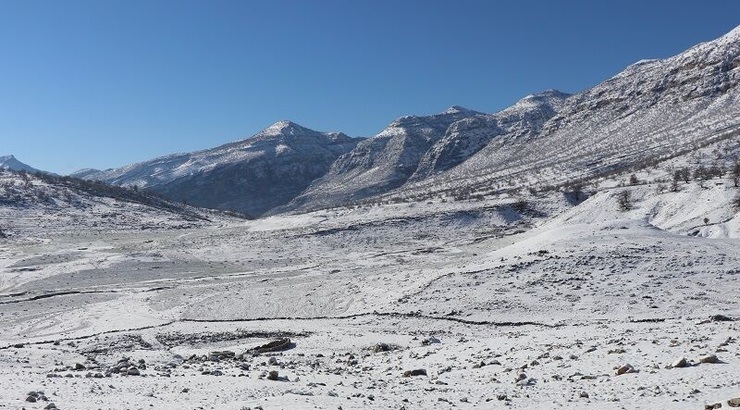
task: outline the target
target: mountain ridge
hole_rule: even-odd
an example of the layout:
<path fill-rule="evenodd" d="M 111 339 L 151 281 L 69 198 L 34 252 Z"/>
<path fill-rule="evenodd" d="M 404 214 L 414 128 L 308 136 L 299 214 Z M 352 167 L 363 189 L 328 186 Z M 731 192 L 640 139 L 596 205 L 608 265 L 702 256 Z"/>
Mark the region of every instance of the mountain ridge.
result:
<path fill-rule="evenodd" d="M 494 192 L 527 187 L 562 184 L 673 157 L 695 145 L 704 145 L 720 138 L 733 138 L 732 130 L 725 132 L 740 114 L 737 85 L 740 78 L 740 30 L 739 26 L 718 39 L 698 44 L 674 56 L 657 60 L 642 60 L 628 66 L 617 74 L 586 90 L 572 95 L 552 89 L 528 95 L 511 106 L 490 115 L 454 105 L 441 113 L 427 116 L 408 115 L 397 118 L 378 134 L 366 139 L 353 139 L 342 133 L 318 133 L 287 120 L 279 121 L 249 138 L 208 150 L 169 156 L 104 172 L 102 180 L 116 184 L 138 183 L 173 198 L 203 205 L 202 198 L 217 192 L 225 196 L 229 183 L 234 191 L 227 200 L 206 205 L 248 211 L 239 203 L 253 201 L 255 196 L 279 196 L 279 200 L 263 200 L 261 205 L 248 212 L 256 215 L 311 210 L 380 198 L 425 198 L 457 192 Z M 230 164 L 256 161 L 262 154 L 271 159 L 270 165 L 250 174 L 244 169 L 226 171 Z M 247 187 L 249 178 L 261 178 L 285 170 L 268 191 Z M 322 145 L 320 167 L 305 167 L 318 145 Z M 303 175 L 299 183 L 288 183 L 289 176 Z M 98 178 L 91 171 L 85 178 Z M 192 190 L 188 195 L 180 185 Z M 242 176 L 235 180 L 233 171 Z"/>

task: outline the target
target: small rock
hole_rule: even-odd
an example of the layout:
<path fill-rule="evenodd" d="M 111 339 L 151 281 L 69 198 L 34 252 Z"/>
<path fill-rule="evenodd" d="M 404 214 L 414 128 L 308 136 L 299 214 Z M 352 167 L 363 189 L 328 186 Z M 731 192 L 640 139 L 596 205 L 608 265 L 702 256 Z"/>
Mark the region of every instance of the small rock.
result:
<path fill-rule="evenodd" d="M 515 379 L 515 383 L 517 383 L 525 379 L 527 379 L 527 375 L 525 373 L 521 373 L 517 375 Z"/>
<path fill-rule="evenodd" d="M 126 372 L 127 375 L 132 376 L 139 376 L 140 374 L 140 372 L 138 368 L 134 367 L 130 367 Z"/>
<path fill-rule="evenodd" d="M 425 346 L 432 344 L 437 344 L 442 342 L 437 338 L 433 336 L 430 337 L 425 339 L 420 343 Z"/>
<path fill-rule="evenodd" d="M 371 348 L 371 351 L 374 353 L 386 352 L 391 350 L 391 346 L 389 344 L 385 343 L 378 343 Z"/>
<path fill-rule="evenodd" d="M 621 375 L 629 373 L 633 373 L 637 371 L 629 364 L 625 364 L 621 366 L 617 368 L 616 367 L 615 374 L 617 375 Z"/>
<path fill-rule="evenodd" d="M 86 368 L 83 364 L 79 363 L 76 363 L 74 366 L 74 370 L 80 371 L 85 370 L 86 370 Z"/>
<path fill-rule="evenodd" d="M 714 364 L 721 363 L 721 362 L 716 355 L 708 355 L 699 358 L 699 362 L 705 364 Z"/>
<path fill-rule="evenodd" d="M 734 398 L 727 401 L 727 404 L 731 407 L 740 407 L 740 397 L 736 398 Z"/>
<path fill-rule="evenodd" d="M 537 380 L 534 378 L 526 378 L 528 379 L 519 380 L 516 384 L 516 385 L 521 386 L 530 386 L 536 384 Z"/>
<path fill-rule="evenodd" d="M 589 398 L 589 396 L 588 392 L 584 391 L 582 391 L 579 393 L 579 397 L 582 398 Z"/>
<path fill-rule="evenodd" d="M 30 395 L 24 400 L 27 402 L 33 403 L 37 402 L 37 397 L 35 396 Z"/>
<path fill-rule="evenodd" d="M 403 377 L 421 376 L 425 376 L 428 374 L 427 373 L 426 369 L 415 369 L 413 370 L 408 370 L 403 373 Z"/>
<path fill-rule="evenodd" d="M 704 409 L 706 410 L 710 410 L 717 409 L 722 407 L 722 403 L 721 403 L 717 402 L 719 403 L 709 404 L 705 404 Z"/>
<path fill-rule="evenodd" d="M 57 405 L 56 407 L 55 403 L 52 402 L 48 404 L 43 408 L 46 410 L 48 410 L 57 409 Z"/>
<path fill-rule="evenodd" d="M 682 357 L 682 358 L 679 359 L 670 364 L 670 368 L 681 368 L 688 367 L 689 365 L 686 359 Z"/>
<path fill-rule="evenodd" d="M 710 316 L 710 320 L 717 322 L 718 321 L 733 321 L 735 320 L 729 317 L 721 314 L 717 314 L 715 315 Z"/>
<path fill-rule="evenodd" d="M 267 378 L 268 380 L 272 380 L 274 381 L 279 379 L 279 375 L 278 371 L 274 370 L 273 370 L 268 373 Z"/>

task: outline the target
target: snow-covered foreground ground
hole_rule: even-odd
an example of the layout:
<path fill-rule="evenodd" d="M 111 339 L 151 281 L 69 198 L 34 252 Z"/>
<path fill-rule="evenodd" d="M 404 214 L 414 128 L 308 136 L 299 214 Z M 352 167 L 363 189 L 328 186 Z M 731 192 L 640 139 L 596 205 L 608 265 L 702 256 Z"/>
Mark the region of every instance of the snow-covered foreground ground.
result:
<path fill-rule="evenodd" d="M 740 321 L 731 320 L 740 317 L 740 243 L 737 239 L 694 237 L 661 230 L 673 222 L 653 197 L 643 200 L 654 213 L 604 211 L 613 206 L 606 193 L 563 213 L 564 205 L 551 202 L 532 209 L 484 202 L 409 204 L 278 217 L 187 229 L 35 232 L 0 242 L 0 409 L 42 409 L 52 402 L 60 409 L 420 408 L 586 408 L 619 409 L 652 408 L 694 409 L 740 397 Z M 285 342 L 274 351 L 254 349 L 276 340 Z M 547 219 L 548 207 L 561 207 L 558 218 Z M 692 222 L 680 220 L 672 225 L 687 231 Z M 37 402 L 26 401 L 30 392 L 36 392 Z"/>

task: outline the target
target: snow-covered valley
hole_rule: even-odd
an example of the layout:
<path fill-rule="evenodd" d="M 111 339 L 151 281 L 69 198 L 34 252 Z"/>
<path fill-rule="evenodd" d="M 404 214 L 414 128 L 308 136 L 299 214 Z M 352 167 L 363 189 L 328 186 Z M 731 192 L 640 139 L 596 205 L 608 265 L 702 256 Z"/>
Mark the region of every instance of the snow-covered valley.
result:
<path fill-rule="evenodd" d="M 731 207 L 732 180 L 719 178 L 710 184 L 688 183 L 680 191 L 656 195 L 657 183 L 609 187 L 607 180 L 588 199 L 576 201 L 561 192 L 523 198 L 505 195 L 477 200 L 437 201 L 359 206 L 244 221 L 226 218 L 185 226 L 157 225 L 142 231 L 123 221 L 103 229 L 67 229 L 61 224 L 17 224 L 12 235 L 0 242 L 0 408 L 48 408 L 50 402 L 61 409 L 419 408 L 660 408 L 693 409 L 738 398 L 740 364 L 739 322 L 740 261 L 738 221 Z M 630 189 L 632 201 L 629 210 L 619 209 L 619 192 Z M 56 218 L 36 209 L 35 221 Z M 686 197 L 696 199 L 690 215 L 685 209 Z"/>

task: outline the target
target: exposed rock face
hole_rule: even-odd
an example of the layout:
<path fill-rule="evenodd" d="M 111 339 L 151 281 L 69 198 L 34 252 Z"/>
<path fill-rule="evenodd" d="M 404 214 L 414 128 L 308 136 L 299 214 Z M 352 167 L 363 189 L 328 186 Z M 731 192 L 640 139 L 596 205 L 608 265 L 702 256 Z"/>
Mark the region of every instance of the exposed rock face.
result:
<path fill-rule="evenodd" d="M 556 90 L 549 90 L 542 93 L 525 97 L 514 105 L 498 113 L 491 115 L 479 115 L 467 118 L 453 123 L 447 130 L 444 137 L 438 141 L 425 154 L 421 160 L 417 170 L 411 179 L 418 180 L 450 169 L 466 160 L 490 143 L 493 138 L 504 137 L 521 143 L 536 135 L 542 128 L 546 121 L 553 117 L 563 105 L 565 100 L 570 95 Z"/>
<path fill-rule="evenodd" d="M 355 149 L 339 158 L 332 166 L 328 174 L 313 183 L 309 189 L 290 204 L 289 208 L 308 209 L 337 205 L 358 200 L 396 188 L 404 184 L 416 170 L 421 159 L 431 146 L 444 136 L 450 125 L 457 121 L 482 114 L 459 106 L 454 106 L 442 113 L 430 116 L 407 116 L 399 118 L 377 135 L 359 143 Z"/>
<path fill-rule="evenodd" d="M 529 181 L 556 184 L 645 163 L 660 161 L 689 151 L 708 142 L 739 135 L 740 97 L 740 26 L 720 39 L 698 45 L 676 56 L 661 60 L 642 61 L 628 67 L 622 72 L 590 89 L 563 99 L 550 97 L 539 101 L 540 112 L 531 104 L 529 113 L 538 113 L 543 122 L 526 115 L 518 116 L 519 125 L 508 130 L 503 127 L 501 118 L 509 109 L 481 120 L 453 125 L 449 130 L 450 142 L 447 146 L 436 145 L 427 157 L 429 164 L 419 169 L 443 170 L 466 155 L 453 152 L 473 152 L 471 156 L 445 172 L 430 172 L 426 178 L 416 178 L 402 189 L 406 196 L 421 192 L 437 192 L 465 188 L 470 190 L 513 187 Z M 455 141 L 463 148 L 454 151 Z"/>

